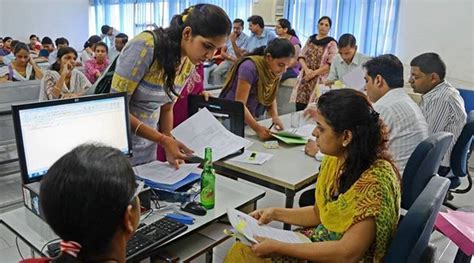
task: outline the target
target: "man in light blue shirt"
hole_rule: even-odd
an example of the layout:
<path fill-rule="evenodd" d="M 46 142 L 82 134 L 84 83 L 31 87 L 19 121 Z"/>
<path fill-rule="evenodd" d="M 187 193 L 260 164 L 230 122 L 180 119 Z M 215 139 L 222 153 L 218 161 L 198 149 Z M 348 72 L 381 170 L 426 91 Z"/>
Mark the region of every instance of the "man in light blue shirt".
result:
<path fill-rule="evenodd" d="M 339 56 L 336 57 L 331 65 L 329 75 L 325 84 L 329 86 L 335 83 L 335 81 L 340 80 L 348 73 L 357 68 L 361 66 L 371 58 L 365 55 L 357 52 L 356 38 L 351 34 L 343 34 L 338 41 L 338 46 Z M 363 76 L 360 77 L 363 78 Z"/>
<path fill-rule="evenodd" d="M 233 31 L 230 36 L 230 38 L 227 42 L 226 46 L 222 48 L 220 58 L 225 59 L 217 66 L 211 70 L 210 74 L 209 83 L 215 85 L 222 85 L 224 82 L 227 73 L 237 59 L 237 57 L 233 47 L 231 39 L 235 39 L 236 45 L 239 50 L 246 45 L 249 37 L 243 32 L 244 22 L 242 19 L 235 19 L 233 22 Z"/>
<path fill-rule="evenodd" d="M 267 29 L 264 28 L 264 21 L 262 17 L 257 15 L 252 15 L 254 16 L 249 17 L 247 21 L 249 22 L 249 30 L 253 33 L 248 39 L 247 43 L 240 49 L 239 49 L 235 40 L 231 39 L 233 49 L 238 59 L 248 53 L 250 53 L 256 48 L 261 46 L 265 46 L 272 40 L 277 37 L 276 36 L 273 30 Z"/>

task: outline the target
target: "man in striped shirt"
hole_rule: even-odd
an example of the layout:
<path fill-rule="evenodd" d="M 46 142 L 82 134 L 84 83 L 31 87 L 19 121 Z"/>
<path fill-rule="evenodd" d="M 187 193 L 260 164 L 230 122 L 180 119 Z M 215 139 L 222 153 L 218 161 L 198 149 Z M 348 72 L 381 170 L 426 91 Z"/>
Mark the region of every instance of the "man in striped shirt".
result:
<path fill-rule="evenodd" d="M 365 79 L 366 83 L 365 87 L 368 97 L 373 103 L 373 107 L 380 115 L 382 119 L 388 127 L 389 131 L 389 149 L 399 169 L 401 175 L 402 175 L 407 162 L 412 153 L 420 142 L 428 136 L 428 126 L 420 109 L 404 90 L 403 65 L 397 57 L 390 54 L 376 57 L 368 61 L 363 65 L 366 70 Z"/>
<path fill-rule="evenodd" d="M 446 175 L 449 171 L 451 151 L 466 122 L 466 114 L 464 106 L 464 102 L 458 91 L 449 83 L 445 80 L 446 70 L 445 64 L 437 53 L 424 53 L 414 58 L 410 63 L 411 69 L 409 81 L 415 92 L 422 94 L 422 98 L 420 103 L 420 107 L 428 123 L 430 135 L 437 132 L 449 132 L 454 135 L 454 139 L 442 161 L 439 171 L 439 175 Z"/>

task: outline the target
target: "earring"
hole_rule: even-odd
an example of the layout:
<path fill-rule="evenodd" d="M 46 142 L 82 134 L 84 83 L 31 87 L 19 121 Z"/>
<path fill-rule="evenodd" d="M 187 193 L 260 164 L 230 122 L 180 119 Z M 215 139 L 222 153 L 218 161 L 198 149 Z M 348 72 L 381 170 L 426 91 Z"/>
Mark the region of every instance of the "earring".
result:
<path fill-rule="evenodd" d="M 342 145 L 344 147 L 348 146 L 347 145 L 347 143 L 343 142 Z"/>

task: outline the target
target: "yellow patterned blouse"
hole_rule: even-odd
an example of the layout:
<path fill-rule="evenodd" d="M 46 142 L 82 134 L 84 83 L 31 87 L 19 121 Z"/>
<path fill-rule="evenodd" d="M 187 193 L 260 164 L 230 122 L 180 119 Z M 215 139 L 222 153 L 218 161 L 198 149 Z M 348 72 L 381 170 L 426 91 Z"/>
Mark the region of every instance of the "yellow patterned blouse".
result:
<path fill-rule="evenodd" d="M 127 92 L 129 99 L 129 105 L 130 113 L 138 119 L 151 127 L 157 127 L 160 113 L 160 107 L 165 104 L 173 102 L 173 99 L 168 96 L 164 90 L 164 71 L 162 67 L 153 56 L 154 46 L 154 40 L 152 35 L 146 32 L 142 32 L 130 41 L 123 50 L 118 59 L 114 76 L 112 81 L 111 92 Z M 132 141 L 134 153 L 131 161 L 133 165 L 150 162 L 156 159 L 156 144 L 138 136 L 132 135 Z M 177 72 L 174 84 L 176 92 L 180 94 L 181 90 L 194 67 L 190 60 L 186 58 Z"/>
<path fill-rule="evenodd" d="M 336 187 L 335 176 L 338 170 L 337 158 L 328 156 L 322 161 L 321 170 L 316 185 L 316 201 L 320 214 L 321 224 L 314 231 L 314 236 L 310 237 L 313 241 L 335 240 L 340 239 L 351 226 L 367 218 L 372 217 L 375 219 L 376 227 L 376 238 L 363 260 L 365 262 L 380 262 L 386 253 L 396 229 L 399 217 L 400 201 L 400 182 L 391 164 L 387 161 L 378 159 L 370 168 L 366 170 L 356 182 L 350 187 L 348 191 L 333 198 L 333 194 Z"/>

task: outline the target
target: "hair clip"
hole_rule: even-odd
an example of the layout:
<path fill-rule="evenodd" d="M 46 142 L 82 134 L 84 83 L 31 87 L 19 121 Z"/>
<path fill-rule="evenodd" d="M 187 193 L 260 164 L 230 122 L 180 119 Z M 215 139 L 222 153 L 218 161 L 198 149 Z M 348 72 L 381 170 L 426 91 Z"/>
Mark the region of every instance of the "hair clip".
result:
<path fill-rule="evenodd" d="M 190 6 L 192 7 L 187 8 L 184 12 L 182 16 L 182 19 L 183 23 L 186 22 L 187 19 L 189 14 L 191 13 L 194 8 L 194 6 Z"/>

